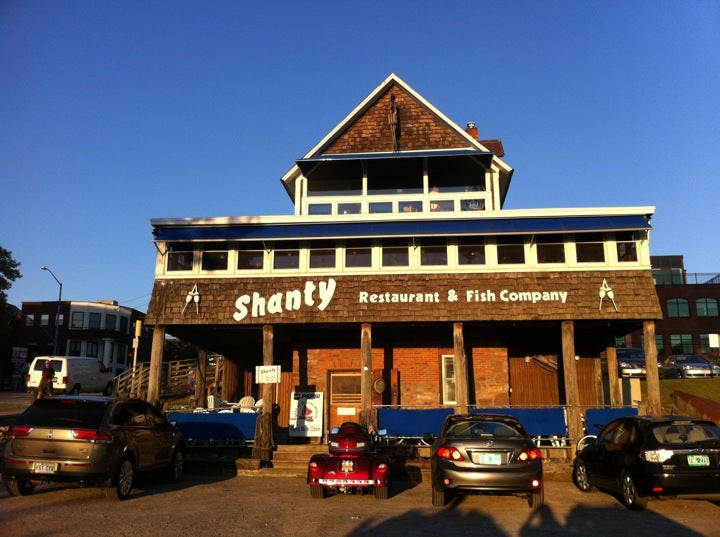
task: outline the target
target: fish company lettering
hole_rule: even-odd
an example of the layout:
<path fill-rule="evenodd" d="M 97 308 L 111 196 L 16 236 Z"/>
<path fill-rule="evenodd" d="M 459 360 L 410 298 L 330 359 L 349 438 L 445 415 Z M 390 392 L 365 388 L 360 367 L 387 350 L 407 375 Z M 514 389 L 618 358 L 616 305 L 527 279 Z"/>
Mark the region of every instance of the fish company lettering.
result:
<path fill-rule="evenodd" d="M 508 289 L 497 291 L 489 289 L 481 290 L 470 289 L 460 292 L 450 288 L 445 294 L 439 291 L 427 292 L 399 292 L 389 291 L 379 292 L 359 291 L 358 296 L 358 304 L 428 303 L 439 303 L 445 301 L 452 303 L 462 301 L 466 303 L 490 303 L 494 302 L 523 303 L 557 302 L 565 304 L 568 298 L 568 291 L 516 291 Z M 303 288 L 277 292 L 265 297 L 256 291 L 236 298 L 233 319 L 239 323 L 249 315 L 254 318 L 280 314 L 287 311 L 299 311 L 304 307 L 317 309 L 322 312 L 330 305 L 335 293 L 337 284 L 334 278 L 318 282 L 306 281 Z"/>

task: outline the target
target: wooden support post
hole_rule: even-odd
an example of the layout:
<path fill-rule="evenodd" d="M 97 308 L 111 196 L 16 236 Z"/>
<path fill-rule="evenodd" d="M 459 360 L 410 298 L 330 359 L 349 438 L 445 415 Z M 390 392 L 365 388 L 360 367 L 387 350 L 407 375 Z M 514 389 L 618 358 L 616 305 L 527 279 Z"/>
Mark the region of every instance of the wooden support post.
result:
<path fill-rule="evenodd" d="M 646 375 L 647 403 L 647 413 L 653 416 L 660 416 L 662 412 L 660 393 L 658 365 L 657 364 L 657 351 L 655 337 L 655 325 L 654 321 L 644 321 L 643 327 Z"/>
<path fill-rule="evenodd" d="M 468 404 L 469 398 L 467 363 L 464 345 L 463 325 L 460 321 L 453 324 L 454 363 L 456 386 L 456 402 L 455 413 L 465 414 L 469 412 Z"/>
<path fill-rule="evenodd" d="M 364 322 L 361 326 L 361 395 L 360 424 L 366 427 L 370 425 L 377 428 L 376 420 L 373 418 L 372 405 L 372 395 L 371 391 L 372 387 L 372 335 L 371 324 Z"/>
<path fill-rule="evenodd" d="M 610 403 L 611 407 L 620 407 L 623 405 L 621 384 L 619 382 L 618 372 L 617 351 L 615 347 L 608 347 L 606 350 L 608 379 L 609 387 Z"/>
<path fill-rule="evenodd" d="M 574 458 L 576 442 L 585 434 L 582 423 L 582 411 L 580 407 L 578 379 L 575 356 L 574 335 L 574 321 L 563 321 L 561 329 L 562 335 L 562 357 L 564 377 L 564 383 L 566 400 L 565 400 L 567 416 L 568 433 L 572 455 Z"/>
<path fill-rule="evenodd" d="M 261 396 L 263 400 L 262 414 L 257 417 L 255 439 L 252 452 L 252 458 L 267 461 L 272 460 L 272 452 L 274 448 L 272 414 L 272 392 L 273 388 L 272 384 L 265 383 L 261 385 Z M 272 325 L 263 325 L 263 365 L 268 366 L 273 365 L 274 341 L 274 333 Z"/>
<path fill-rule="evenodd" d="M 154 327 L 151 351 L 151 358 L 148 384 L 147 401 L 153 405 L 157 406 L 160 401 L 160 384 L 162 375 L 163 355 L 165 341 L 166 329 L 164 325 L 159 325 Z"/>
<path fill-rule="evenodd" d="M 198 357 L 198 365 L 195 374 L 195 392 L 194 396 L 196 408 L 207 408 L 206 385 L 207 359 L 207 351 L 201 350 L 200 349 Z"/>

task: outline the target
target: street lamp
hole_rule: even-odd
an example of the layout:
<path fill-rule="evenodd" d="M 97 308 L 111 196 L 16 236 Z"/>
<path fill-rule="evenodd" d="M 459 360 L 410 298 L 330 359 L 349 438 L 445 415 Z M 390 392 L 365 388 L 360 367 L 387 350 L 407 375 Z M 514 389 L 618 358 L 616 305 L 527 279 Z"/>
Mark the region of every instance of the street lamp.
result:
<path fill-rule="evenodd" d="M 56 355 L 58 355 L 59 349 L 59 323 L 61 307 L 62 295 L 62 284 L 55 275 L 52 270 L 45 266 L 41 266 L 41 270 L 48 271 L 59 286 L 59 291 L 57 308 L 55 322 L 54 353 Z"/>

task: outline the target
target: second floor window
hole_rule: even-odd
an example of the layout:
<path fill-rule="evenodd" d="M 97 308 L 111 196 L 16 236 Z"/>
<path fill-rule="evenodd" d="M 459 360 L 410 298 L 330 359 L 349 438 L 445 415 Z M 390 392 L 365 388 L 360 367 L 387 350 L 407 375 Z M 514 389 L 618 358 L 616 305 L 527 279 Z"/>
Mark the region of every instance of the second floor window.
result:
<path fill-rule="evenodd" d="M 101 325 L 101 313 L 91 312 L 89 314 L 89 319 L 88 328 L 91 329 L 99 329 Z"/>
<path fill-rule="evenodd" d="M 77 312 L 72 312 L 71 324 L 71 328 L 76 329 L 80 329 L 84 328 L 84 312 L 79 312 L 75 311 Z"/>
<path fill-rule="evenodd" d="M 717 299 L 711 298 L 699 298 L 696 302 L 697 313 L 698 317 L 718 317 L 718 303 Z"/>
<path fill-rule="evenodd" d="M 683 317 L 689 317 L 689 312 L 688 301 L 685 299 L 669 299 L 667 302 L 667 309 L 668 317 L 674 318 Z"/>
<path fill-rule="evenodd" d="M 542 235 L 536 237 L 537 244 L 536 246 L 538 263 L 565 263 L 565 247 L 563 237 L 558 235 Z"/>
<path fill-rule="evenodd" d="M 498 237 L 497 242 L 497 255 L 499 264 L 521 264 L 525 262 L 523 236 L 509 236 L 507 237 Z"/>

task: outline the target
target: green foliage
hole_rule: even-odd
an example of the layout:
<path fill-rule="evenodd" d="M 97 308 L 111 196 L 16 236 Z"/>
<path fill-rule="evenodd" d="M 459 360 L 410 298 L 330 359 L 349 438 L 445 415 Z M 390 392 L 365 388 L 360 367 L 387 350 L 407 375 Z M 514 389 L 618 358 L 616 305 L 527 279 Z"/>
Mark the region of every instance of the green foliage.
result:
<path fill-rule="evenodd" d="M 14 260 L 11 252 L 0 246 L 0 306 L 5 306 L 7 299 L 6 290 L 11 288 L 13 282 L 22 276 L 18 268 L 21 264 Z"/>

